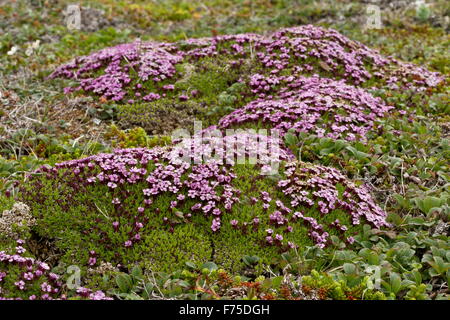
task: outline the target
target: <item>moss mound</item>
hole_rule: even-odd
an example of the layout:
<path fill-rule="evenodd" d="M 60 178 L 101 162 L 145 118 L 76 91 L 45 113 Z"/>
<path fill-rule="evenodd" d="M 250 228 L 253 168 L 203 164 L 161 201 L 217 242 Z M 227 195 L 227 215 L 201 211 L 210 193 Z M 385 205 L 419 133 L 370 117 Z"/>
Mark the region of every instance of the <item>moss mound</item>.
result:
<path fill-rule="evenodd" d="M 260 127 L 276 129 L 283 135 L 289 130 L 297 132 L 307 132 L 322 137 L 326 137 L 334 139 L 345 139 L 350 141 L 366 139 L 366 134 L 374 125 L 374 120 L 385 117 L 393 107 L 386 105 L 380 98 L 376 98 L 363 89 L 348 85 L 343 80 L 339 81 L 313 76 L 315 77 L 302 77 L 289 83 L 286 88 L 280 89 L 278 98 L 263 98 L 255 100 L 225 116 L 220 119 L 218 127 L 223 130 L 236 127 Z"/>
<path fill-rule="evenodd" d="M 109 48 L 81 57 L 59 67 L 49 77 L 73 79 L 77 84 L 66 88 L 65 92 L 82 91 L 98 95 L 103 103 L 109 99 L 120 104 L 119 118 L 123 126 L 137 125 L 154 134 L 167 133 L 177 127 L 190 127 L 194 119 L 200 119 L 207 125 L 213 125 L 223 116 L 256 99 L 276 99 L 283 95 L 283 90 L 307 77 L 317 75 L 368 88 L 380 88 L 416 92 L 439 86 L 444 79 L 440 74 L 384 56 L 360 43 L 350 40 L 334 30 L 309 25 L 283 29 L 264 36 L 255 34 L 224 35 L 210 38 L 190 39 L 173 43 L 146 42 L 138 41 Z"/>
<path fill-rule="evenodd" d="M 295 78 L 318 73 L 322 76 L 343 79 L 347 82 L 357 84 L 387 86 L 401 89 L 410 88 L 421 90 L 438 85 L 443 80 L 442 76 L 414 65 L 401 62 L 389 57 L 385 57 L 360 43 L 350 40 L 334 30 L 308 25 L 283 29 L 265 36 L 253 34 L 224 35 L 211 38 L 193 39 L 172 43 L 145 42 L 139 41 L 104 49 L 87 56 L 77 57 L 73 61 L 58 68 L 51 74 L 51 78 L 59 77 L 77 80 L 79 87 L 66 88 L 66 92 L 81 90 L 94 93 L 108 99 L 124 102 L 152 101 L 167 97 L 185 100 L 198 97 L 206 101 L 217 95 L 235 82 L 243 82 L 248 88 L 244 93 L 251 96 L 265 97 Z"/>
<path fill-rule="evenodd" d="M 378 228 L 386 225 L 384 212 L 374 204 L 366 188 L 353 184 L 335 169 L 291 161 L 293 157 L 282 149 L 270 157 L 278 159 L 279 176 L 262 175 L 265 165 L 219 163 L 214 161 L 199 162 L 198 156 L 210 155 L 206 150 L 217 149 L 216 140 L 209 138 L 200 153 L 189 158 L 190 162 L 181 161 L 176 155 L 187 148 L 176 147 L 145 149 L 119 149 L 110 154 L 103 154 L 59 164 L 54 168 L 43 167 L 30 177 L 21 190 L 22 200 L 28 204 L 36 221 L 35 232 L 41 236 L 54 239 L 56 245 L 63 253 L 62 261 L 92 267 L 104 261 L 127 268 L 138 263 L 145 267 L 160 271 L 174 271 L 188 261 L 201 262 L 211 261 L 235 271 L 244 269 L 243 255 L 259 256 L 258 273 L 282 252 L 317 244 L 323 248 L 330 244 L 332 234 L 352 243 L 352 236 L 364 221 Z M 253 152 L 254 144 L 248 144 L 241 155 L 249 156 Z M 268 138 L 260 136 L 258 141 L 269 143 Z"/>

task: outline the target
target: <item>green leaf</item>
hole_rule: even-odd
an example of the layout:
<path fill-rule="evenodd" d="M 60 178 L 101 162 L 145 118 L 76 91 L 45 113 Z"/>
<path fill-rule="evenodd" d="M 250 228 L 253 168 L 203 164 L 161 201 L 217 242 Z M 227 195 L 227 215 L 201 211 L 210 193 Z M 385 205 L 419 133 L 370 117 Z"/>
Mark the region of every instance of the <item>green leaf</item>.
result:
<path fill-rule="evenodd" d="M 191 269 L 195 269 L 193 270 L 197 269 L 197 266 L 194 262 L 188 261 L 184 263 L 186 264 L 185 265 Z"/>
<path fill-rule="evenodd" d="M 243 257 L 243 261 L 246 265 L 251 266 L 256 264 L 260 259 L 258 256 L 250 256 L 246 255 Z"/>
<path fill-rule="evenodd" d="M 126 274 L 119 274 L 115 279 L 121 293 L 128 293 L 132 288 L 132 281 L 130 276 Z"/>
<path fill-rule="evenodd" d="M 380 261 L 378 254 L 374 253 L 376 252 L 372 252 L 368 255 L 367 259 L 369 264 L 374 265 L 379 265 Z"/>
<path fill-rule="evenodd" d="M 391 292 L 392 292 L 397 295 L 401 288 L 401 277 L 396 273 L 392 272 L 390 275 L 390 282 Z"/>
<path fill-rule="evenodd" d="M 288 146 L 293 146 L 297 144 L 298 143 L 298 139 L 294 134 L 287 132 L 284 137 L 285 141 Z"/>
<path fill-rule="evenodd" d="M 187 281 L 181 280 L 177 282 L 177 285 L 181 286 L 179 287 L 188 288 L 192 286 L 187 282 Z"/>
<path fill-rule="evenodd" d="M 131 274 L 134 278 L 138 280 L 142 280 L 143 278 L 143 274 L 141 268 L 138 266 L 134 266 L 131 272 Z"/>
<path fill-rule="evenodd" d="M 283 276 L 279 276 L 277 277 L 271 278 L 272 282 L 271 281 L 272 287 L 272 288 L 276 288 L 275 289 L 280 287 L 283 279 Z"/>
<path fill-rule="evenodd" d="M 343 268 L 344 272 L 348 275 L 357 273 L 356 272 L 356 266 L 353 264 L 349 263 L 345 263 L 343 266 Z"/>
<path fill-rule="evenodd" d="M 435 262 L 438 267 L 438 271 L 440 274 L 444 274 L 449 268 L 450 264 L 445 262 L 442 257 L 438 256 L 435 256 L 434 259 Z"/>
<path fill-rule="evenodd" d="M 218 266 L 213 262 L 207 262 L 203 264 L 200 269 L 204 269 L 205 268 L 209 270 L 210 271 L 217 270 L 218 268 Z"/>
<path fill-rule="evenodd" d="M 416 204 L 419 209 L 426 214 L 428 214 L 431 210 L 435 208 L 439 208 L 443 203 L 442 199 L 441 198 L 433 197 L 430 196 L 423 199 L 414 199 L 416 200 Z"/>
<path fill-rule="evenodd" d="M 124 300 L 144 300 L 143 298 L 135 293 L 128 293 L 130 294 L 126 294 L 124 298 L 126 299 Z"/>
<path fill-rule="evenodd" d="M 359 151 L 353 147 L 349 146 L 347 146 L 346 149 L 358 160 L 363 160 L 369 158 L 370 156 L 369 154 Z"/>
<path fill-rule="evenodd" d="M 144 298 L 150 299 L 148 298 L 150 298 L 150 294 L 152 293 L 154 288 L 153 284 L 149 283 L 147 283 L 144 285 L 144 289 L 142 295 L 143 293 Z"/>
<path fill-rule="evenodd" d="M 416 270 L 412 271 L 412 273 L 415 283 L 418 284 L 418 285 L 422 283 L 422 276 L 420 272 Z"/>

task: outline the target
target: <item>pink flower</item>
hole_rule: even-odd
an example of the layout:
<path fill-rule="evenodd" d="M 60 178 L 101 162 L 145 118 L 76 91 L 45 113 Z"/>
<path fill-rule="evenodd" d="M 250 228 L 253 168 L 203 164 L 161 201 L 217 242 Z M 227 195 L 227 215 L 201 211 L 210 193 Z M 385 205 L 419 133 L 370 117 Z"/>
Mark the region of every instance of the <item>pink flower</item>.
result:
<path fill-rule="evenodd" d="M 217 232 L 220 229 L 221 223 L 219 218 L 215 218 L 212 223 L 211 228 L 213 232 Z"/>
<path fill-rule="evenodd" d="M 128 240 L 124 243 L 125 248 L 126 246 L 127 248 L 132 246 L 132 241 Z"/>
<path fill-rule="evenodd" d="M 51 285 L 50 285 L 46 282 L 45 282 L 41 284 L 41 290 L 44 292 L 52 293 L 50 292 L 52 292 L 52 288 Z"/>
<path fill-rule="evenodd" d="M 95 257 L 90 257 L 88 261 L 88 265 L 92 266 L 96 264 L 97 261 Z"/>
<path fill-rule="evenodd" d="M 115 189 L 117 186 L 118 185 L 112 182 L 108 182 L 107 186 L 112 189 Z"/>
<path fill-rule="evenodd" d="M 20 290 L 24 290 L 25 288 L 25 282 L 22 280 L 19 281 L 14 283 L 15 286 Z"/>
<path fill-rule="evenodd" d="M 138 222 L 136 222 L 136 224 L 135 224 L 137 229 L 142 229 L 144 227 L 142 223 Z"/>

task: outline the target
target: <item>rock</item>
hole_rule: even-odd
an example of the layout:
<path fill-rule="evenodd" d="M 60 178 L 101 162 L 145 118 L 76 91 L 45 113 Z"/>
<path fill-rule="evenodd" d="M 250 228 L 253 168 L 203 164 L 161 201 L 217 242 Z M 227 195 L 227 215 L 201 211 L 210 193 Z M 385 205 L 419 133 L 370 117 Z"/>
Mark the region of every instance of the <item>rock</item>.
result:
<path fill-rule="evenodd" d="M 11 210 L 4 210 L 0 218 L 0 235 L 5 235 L 8 237 L 16 239 L 20 238 L 23 232 L 30 228 L 31 226 L 35 225 L 36 221 L 30 213 L 30 208 L 25 204 L 21 202 L 16 202 L 13 206 Z"/>

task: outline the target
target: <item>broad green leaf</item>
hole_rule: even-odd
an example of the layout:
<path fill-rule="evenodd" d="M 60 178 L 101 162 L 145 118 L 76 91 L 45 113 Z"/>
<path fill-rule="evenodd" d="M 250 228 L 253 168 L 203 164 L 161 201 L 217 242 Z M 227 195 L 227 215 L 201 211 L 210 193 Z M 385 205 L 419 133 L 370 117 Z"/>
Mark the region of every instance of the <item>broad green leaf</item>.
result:
<path fill-rule="evenodd" d="M 210 271 L 217 270 L 218 268 L 218 266 L 213 262 L 208 262 L 204 263 L 201 267 L 201 269 L 204 269 L 205 268 L 209 270 Z"/>
<path fill-rule="evenodd" d="M 132 281 L 130 276 L 126 274 L 119 274 L 116 278 L 116 284 L 118 285 L 119 289 L 122 293 L 128 293 L 132 288 Z"/>
<path fill-rule="evenodd" d="M 344 271 L 347 275 L 356 273 L 356 266 L 353 264 L 349 263 L 345 263 L 343 266 L 343 269 Z"/>

